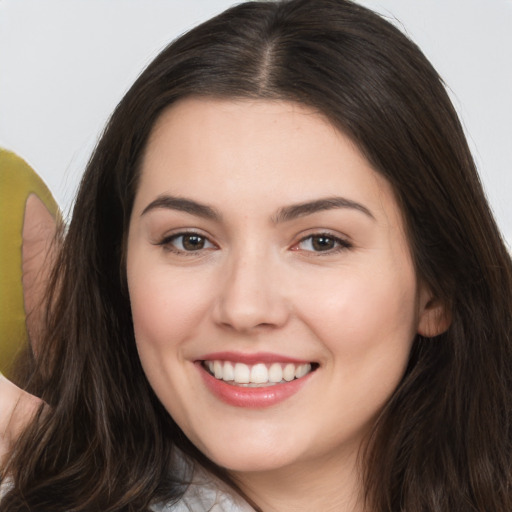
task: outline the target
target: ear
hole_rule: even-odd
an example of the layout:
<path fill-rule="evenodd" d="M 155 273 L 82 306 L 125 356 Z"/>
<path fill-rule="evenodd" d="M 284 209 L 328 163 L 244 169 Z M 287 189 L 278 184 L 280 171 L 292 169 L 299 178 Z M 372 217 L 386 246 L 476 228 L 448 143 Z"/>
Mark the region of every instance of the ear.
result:
<path fill-rule="evenodd" d="M 443 301 L 432 296 L 432 294 L 427 290 L 423 290 L 420 294 L 419 306 L 420 304 L 419 318 L 417 332 L 422 336 L 432 338 L 446 332 L 451 324 L 451 311 L 447 304 Z"/>

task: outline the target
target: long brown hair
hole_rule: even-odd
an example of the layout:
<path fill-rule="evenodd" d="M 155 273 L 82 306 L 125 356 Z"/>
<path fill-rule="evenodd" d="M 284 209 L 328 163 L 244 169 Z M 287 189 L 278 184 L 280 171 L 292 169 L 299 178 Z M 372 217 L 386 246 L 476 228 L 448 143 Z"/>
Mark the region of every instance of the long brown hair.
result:
<path fill-rule="evenodd" d="M 229 482 L 227 476 L 192 446 L 156 398 L 145 377 L 136 352 L 124 266 L 124 242 L 139 175 L 139 164 L 151 130 L 162 111 L 184 96 L 201 95 L 229 98 L 284 99 L 315 108 L 355 142 L 376 170 L 390 181 L 403 212 L 418 278 L 449 308 L 452 321 L 448 331 L 432 340 L 417 335 L 405 375 L 377 421 L 363 458 L 365 494 L 371 512 L 510 512 L 512 508 L 511 478 L 512 444 L 512 264 L 490 212 L 460 124 L 438 75 L 417 47 L 390 24 L 368 10 L 346 0 L 293 0 L 273 2 L 248 2 L 232 8 L 174 41 L 149 65 L 116 108 L 83 176 L 68 232 L 53 275 L 46 338 L 28 381 L 28 389 L 48 402 L 52 410 L 42 410 L 16 445 L 6 471 L 13 485 L 1 504 L 8 511 L 146 510 L 151 502 L 178 499 L 184 488 L 169 464 L 175 446 Z"/>

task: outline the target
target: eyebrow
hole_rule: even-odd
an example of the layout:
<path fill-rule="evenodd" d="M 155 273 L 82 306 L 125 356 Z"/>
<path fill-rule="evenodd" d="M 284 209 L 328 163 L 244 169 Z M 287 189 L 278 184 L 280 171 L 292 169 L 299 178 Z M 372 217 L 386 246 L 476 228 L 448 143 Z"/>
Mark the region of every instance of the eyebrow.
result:
<path fill-rule="evenodd" d="M 280 208 L 272 218 L 273 222 L 277 224 L 290 221 L 297 218 L 313 214 L 322 211 L 337 209 L 353 209 L 363 213 L 375 221 L 375 218 L 369 209 L 361 204 L 343 197 L 334 196 L 292 205 Z M 220 213 L 215 209 L 207 205 L 199 203 L 193 200 L 167 195 L 160 195 L 142 210 L 141 216 L 155 209 L 168 209 L 180 211 L 203 218 L 216 221 L 220 221 L 222 217 Z"/>
<path fill-rule="evenodd" d="M 161 195 L 144 208 L 140 216 L 142 216 L 151 211 L 157 209 L 168 209 L 181 211 L 200 217 L 211 220 L 218 221 L 221 219 L 221 215 L 214 208 L 197 202 L 192 200 L 168 195 Z"/>
<path fill-rule="evenodd" d="M 357 202 L 343 197 L 334 196 L 288 206 L 281 208 L 273 218 L 275 223 L 280 223 L 289 221 L 301 217 L 313 214 L 322 211 L 337 209 L 353 209 L 363 213 L 375 221 L 375 218 L 369 209 Z"/>

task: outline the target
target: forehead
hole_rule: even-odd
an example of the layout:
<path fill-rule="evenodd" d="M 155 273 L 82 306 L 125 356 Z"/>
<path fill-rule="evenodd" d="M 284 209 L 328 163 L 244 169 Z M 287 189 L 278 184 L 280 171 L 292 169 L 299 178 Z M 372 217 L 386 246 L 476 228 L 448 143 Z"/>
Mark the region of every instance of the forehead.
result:
<path fill-rule="evenodd" d="M 159 194 L 183 195 L 202 201 L 218 203 L 223 206 L 236 202 L 247 212 L 259 207 L 279 208 L 282 204 L 301 202 L 340 193 L 357 202 L 369 201 L 378 209 L 382 199 L 393 195 L 389 183 L 375 171 L 350 138 L 337 129 L 322 115 L 310 108 L 291 102 L 259 100 L 226 100 L 207 98 L 186 98 L 167 109 L 158 120 L 150 136 L 143 159 L 136 203 L 147 202 Z"/>

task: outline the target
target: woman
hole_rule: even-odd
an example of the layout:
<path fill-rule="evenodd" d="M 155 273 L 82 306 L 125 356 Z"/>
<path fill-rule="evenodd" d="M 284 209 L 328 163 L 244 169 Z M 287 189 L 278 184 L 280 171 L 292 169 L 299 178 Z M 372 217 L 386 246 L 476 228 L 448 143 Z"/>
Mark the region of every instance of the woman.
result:
<path fill-rule="evenodd" d="M 255 510 L 446 511 L 510 511 L 512 264 L 486 203 L 460 124 L 436 72 L 417 48 L 392 26 L 361 6 L 338 0 L 294 0 L 285 2 L 250 2 L 233 8 L 189 32 L 166 48 L 138 79 L 114 112 L 83 177 L 73 216 L 52 281 L 46 339 L 26 389 L 48 403 L 18 440 L 5 470 L 11 482 L 1 505 L 7 510 L 186 510 Z"/>

